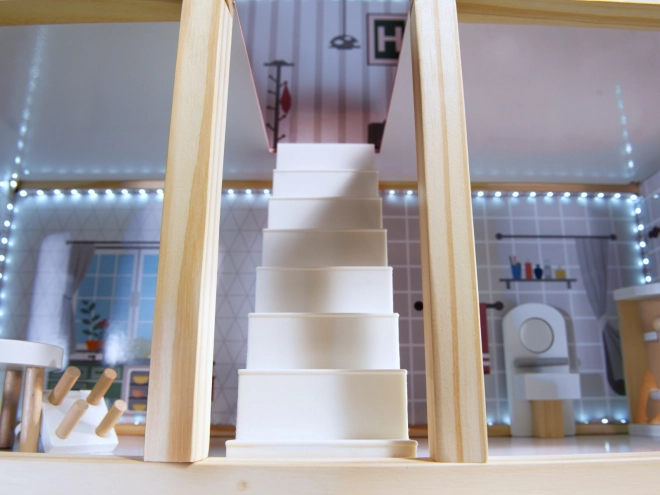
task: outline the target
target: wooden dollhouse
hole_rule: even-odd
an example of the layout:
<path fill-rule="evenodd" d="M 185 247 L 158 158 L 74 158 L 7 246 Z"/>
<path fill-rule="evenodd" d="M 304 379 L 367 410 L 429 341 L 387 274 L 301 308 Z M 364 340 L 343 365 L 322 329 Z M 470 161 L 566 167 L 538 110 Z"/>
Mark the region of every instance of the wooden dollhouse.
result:
<path fill-rule="evenodd" d="M 290 459 L 273 461 L 208 458 L 209 444 L 214 312 L 225 130 L 235 124 L 227 121 L 229 68 L 234 6 L 230 0 L 135 0 L 125 1 L 7 0 L 0 5 L 0 24 L 179 21 L 180 27 L 169 143 L 151 365 L 148 387 L 149 400 L 144 459 L 12 453 L 0 453 L 0 484 L 11 493 L 42 493 L 46 479 L 50 493 L 81 492 L 92 486 L 99 493 L 144 491 L 214 493 L 416 493 L 536 492 L 546 490 L 556 492 L 605 493 L 630 490 L 630 486 L 651 486 L 651 474 L 660 464 L 658 453 L 571 457 L 488 459 L 479 315 L 458 22 L 541 24 L 636 29 L 660 29 L 660 2 L 557 0 L 550 2 L 531 0 L 414 0 L 410 12 L 410 22 L 421 235 L 428 412 L 429 459 L 315 461 Z"/>

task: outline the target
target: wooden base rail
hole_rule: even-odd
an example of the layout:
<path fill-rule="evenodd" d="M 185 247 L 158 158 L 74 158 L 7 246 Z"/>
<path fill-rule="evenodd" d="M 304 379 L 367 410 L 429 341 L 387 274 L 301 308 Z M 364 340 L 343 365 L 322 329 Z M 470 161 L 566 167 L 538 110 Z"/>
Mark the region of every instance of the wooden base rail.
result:
<path fill-rule="evenodd" d="M 569 494 L 592 495 L 638 493 L 647 492 L 643 487 L 653 487 L 660 464 L 660 453 L 640 453 L 551 457 L 493 458 L 486 464 L 461 464 L 428 462 L 424 459 L 409 460 L 397 459 L 379 461 L 367 460 L 324 461 L 299 459 L 262 461 L 209 458 L 194 464 L 152 463 L 122 457 L 0 453 L 0 485 L 4 494 L 43 495 L 46 479 L 48 495 L 69 495 L 73 493 L 88 493 L 93 486 L 94 495 L 115 495 L 119 493 L 153 493 L 161 495 L 196 494 L 315 495 L 330 494 L 390 495 L 413 494 L 419 495 L 524 494 Z"/>

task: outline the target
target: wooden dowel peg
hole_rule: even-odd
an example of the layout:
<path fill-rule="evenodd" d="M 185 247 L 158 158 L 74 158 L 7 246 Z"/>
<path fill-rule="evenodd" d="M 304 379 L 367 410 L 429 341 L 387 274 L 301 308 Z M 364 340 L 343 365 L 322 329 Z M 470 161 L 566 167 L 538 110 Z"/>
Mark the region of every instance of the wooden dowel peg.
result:
<path fill-rule="evenodd" d="M 16 424 L 16 416 L 21 390 L 22 374 L 22 370 L 6 370 L 4 380 L 2 404 L 0 411 L 0 449 L 7 449 L 13 446 L 15 436 L 14 431 Z"/>
<path fill-rule="evenodd" d="M 80 369 L 76 367 L 71 366 L 67 368 L 55 387 L 49 395 L 47 400 L 51 404 L 56 406 L 60 405 L 66 396 L 80 377 L 81 373 Z"/>
<path fill-rule="evenodd" d="M 71 407 L 57 428 L 55 433 L 60 439 L 64 439 L 68 438 L 89 407 L 88 403 L 84 400 L 78 399 Z"/>
<path fill-rule="evenodd" d="M 37 367 L 26 367 L 25 384 L 23 396 L 23 401 L 21 427 L 19 442 L 19 452 L 37 453 L 38 446 L 43 395 L 43 389 L 44 369 Z"/>
<path fill-rule="evenodd" d="M 116 378 L 118 374 L 112 368 L 106 368 L 103 373 L 95 385 L 90 393 L 87 398 L 87 402 L 92 405 L 98 405 L 101 400 Z"/>
<path fill-rule="evenodd" d="M 106 437 L 114 427 L 117 422 L 125 412 L 127 409 L 127 403 L 122 400 L 116 400 L 106 414 L 98 426 L 95 431 L 96 435 L 100 437 Z"/>
<path fill-rule="evenodd" d="M 533 437 L 546 439 L 551 438 L 563 438 L 565 435 L 564 429 L 563 408 L 563 404 L 561 400 L 530 400 L 532 413 L 533 433 Z"/>

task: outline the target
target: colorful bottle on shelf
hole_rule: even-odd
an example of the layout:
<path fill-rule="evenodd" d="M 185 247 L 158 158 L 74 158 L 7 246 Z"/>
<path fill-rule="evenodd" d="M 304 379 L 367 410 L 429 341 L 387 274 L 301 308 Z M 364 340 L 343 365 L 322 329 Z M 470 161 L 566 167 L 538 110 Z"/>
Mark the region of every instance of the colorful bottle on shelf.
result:
<path fill-rule="evenodd" d="M 528 261 L 529 262 L 526 262 L 524 266 L 525 268 L 525 279 L 526 279 L 530 280 L 534 278 L 533 273 L 533 268 L 532 263 Z"/>
<path fill-rule="evenodd" d="M 566 271 L 560 267 L 559 266 L 555 272 L 555 278 L 561 280 L 567 279 L 566 278 Z"/>
<path fill-rule="evenodd" d="M 537 264 L 534 270 L 534 275 L 537 280 L 541 280 L 543 276 L 544 271 L 540 266 L 540 264 Z"/>
<path fill-rule="evenodd" d="M 552 279 L 553 277 L 552 268 L 551 264 L 549 260 L 544 260 L 543 274 L 545 279 Z"/>

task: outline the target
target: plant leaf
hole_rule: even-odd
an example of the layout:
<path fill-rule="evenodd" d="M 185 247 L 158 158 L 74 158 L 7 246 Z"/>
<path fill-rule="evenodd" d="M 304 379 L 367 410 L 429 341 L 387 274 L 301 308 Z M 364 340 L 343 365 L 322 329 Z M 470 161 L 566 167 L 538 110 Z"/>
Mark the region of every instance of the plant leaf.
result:
<path fill-rule="evenodd" d="M 96 303 L 94 302 L 92 303 L 91 303 L 89 307 L 90 311 L 94 309 L 95 309 L 96 305 Z"/>
<path fill-rule="evenodd" d="M 91 324 L 91 321 L 88 319 L 82 319 L 82 323 L 87 324 L 87 325 Z"/>

